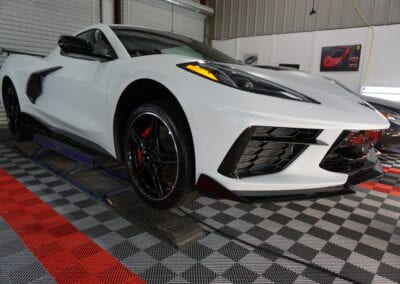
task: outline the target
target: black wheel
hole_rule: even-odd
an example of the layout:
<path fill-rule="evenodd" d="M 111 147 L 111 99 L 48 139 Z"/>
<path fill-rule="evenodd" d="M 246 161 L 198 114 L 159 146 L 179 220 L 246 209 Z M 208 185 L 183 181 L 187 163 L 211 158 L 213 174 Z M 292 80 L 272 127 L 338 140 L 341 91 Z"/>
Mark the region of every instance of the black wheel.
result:
<path fill-rule="evenodd" d="M 179 110 L 169 103 L 164 101 L 158 101 L 140 106 L 132 112 L 128 120 L 125 128 L 123 149 L 125 162 L 131 184 L 136 191 L 145 202 L 155 207 L 164 209 L 178 206 L 194 195 L 194 157 L 192 144 L 188 127 L 181 116 Z"/>
<path fill-rule="evenodd" d="M 32 140 L 32 131 L 29 129 L 21 125 L 21 120 L 20 122 L 21 114 L 20 105 L 16 91 L 14 87 L 10 86 L 6 91 L 4 95 L 4 107 L 6 112 L 9 130 L 12 135 L 19 141 L 25 141 Z"/>

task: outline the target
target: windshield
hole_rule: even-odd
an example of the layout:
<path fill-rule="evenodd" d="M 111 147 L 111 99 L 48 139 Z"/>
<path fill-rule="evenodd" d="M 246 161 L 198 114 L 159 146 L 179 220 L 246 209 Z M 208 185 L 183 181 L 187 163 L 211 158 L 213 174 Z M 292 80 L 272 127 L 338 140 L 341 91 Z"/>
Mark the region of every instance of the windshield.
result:
<path fill-rule="evenodd" d="M 131 56 L 133 57 L 157 54 L 170 54 L 186 56 L 215 62 L 234 64 L 239 64 L 236 60 L 221 52 L 204 44 L 186 37 L 172 33 L 139 28 L 119 27 L 112 27 L 113 30 Z"/>

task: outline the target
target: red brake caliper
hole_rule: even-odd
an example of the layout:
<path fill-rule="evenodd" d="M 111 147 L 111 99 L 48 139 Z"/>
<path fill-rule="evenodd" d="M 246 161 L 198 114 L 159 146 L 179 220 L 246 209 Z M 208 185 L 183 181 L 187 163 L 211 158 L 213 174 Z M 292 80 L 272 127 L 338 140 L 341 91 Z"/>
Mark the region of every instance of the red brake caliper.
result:
<path fill-rule="evenodd" d="M 140 137 L 145 138 L 147 138 L 149 135 L 151 131 L 151 126 L 148 126 L 140 135 Z M 141 163 L 143 155 L 143 153 L 141 149 L 139 147 L 137 150 L 137 155 L 138 163 Z"/>

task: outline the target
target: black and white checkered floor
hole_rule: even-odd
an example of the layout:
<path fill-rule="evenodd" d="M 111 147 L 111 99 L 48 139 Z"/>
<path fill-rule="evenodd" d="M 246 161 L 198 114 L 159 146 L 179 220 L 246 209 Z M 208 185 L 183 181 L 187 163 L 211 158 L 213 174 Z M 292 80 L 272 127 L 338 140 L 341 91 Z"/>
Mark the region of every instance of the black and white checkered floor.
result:
<path fill-rule="evenodd" d="M 0 143 L 0 166 L 59 213 L 64 216 L 78 229 L 148 283 L 345 283 L 349 282 L 368 283 L 400 283 L 400 198 L 376 191 L 359 189 L 352 195 L 311 200 L 267 203 L 260 206 L 202 197 L 175 212 L 181 214 L 185 212 L 202 224 L 207 233 L 204 239 L 194 242 L 179 250 L 172 247 L 135 226 L 101 203 L 76 189 Z M 0 218 L 0 283 L 51 283 L 55 281 L 4 220 Z M 392 165 L 398 163 L 398 159 L 392 158 Z"/>

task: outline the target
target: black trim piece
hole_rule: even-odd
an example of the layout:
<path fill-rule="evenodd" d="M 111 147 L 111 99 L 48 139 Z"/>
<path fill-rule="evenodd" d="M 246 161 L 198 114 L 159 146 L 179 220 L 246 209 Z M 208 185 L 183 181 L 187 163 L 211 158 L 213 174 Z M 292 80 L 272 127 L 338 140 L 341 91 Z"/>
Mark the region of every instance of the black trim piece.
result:
<path fill-rule="evenodd" d="M 124 156 L 122 153 L 122 148 L 121 144 L 123 139 L 120 137 L 120 133 L 123 128 L 123 126 L 119 125 L 118 121 L 116 118 L 116 112 L 114 113 L 113 132 L 114 142 L 116 154 L 116 158 L 118 161 L 123 162 L 124 158 Z"/>
<path fill-rule="evenodd" d="M 46 76 L 62 68 L 62 66 L 55 66 L 57 67 L 53 67 L 34 72 L 29 77 L 26 89 L 26 93 L 30 101 L 34 104 L 39 96 L 40 96 L 42 92 L 42 88 L 43 80 Z"/>
<path fill-rule="evenodd" d="M 204 174 L 201 174 L 197 182 L 196 186 L 201 194 L 208 197 L 219 199 L 225 199 L 238 202 L 251 203 L 261 203 L 300 200 L 307 200 L 330 197 L 348 194 L 354 194 L 353 185 L 347 184 L 342 186 L 322 188 L 298 190 L 281 191 L 282 194 L 274 195 L 275 192 L 256 192 L 252 191 L 234 192 L 231 191 L 210 177 Z"/>
<path fill-rule="evenodd" d="M 26 55 L 31 56 L 40 57 L 42 58 L 46 56 L 44 55 L 38 54 L 26 52 L 24 51 L 19 51 L 7 49 L 1 48 L 3 52 L 7 53 L 7 55 L 13 54 Z"/>
<path fill-rule="evenodd" d="M 261 65 L 256 65 L 253 67 L 262 68 L 260 69 L 265 69 L 277 71 L 292 71 L 293 69 L 294 68 L 289 68 L 285 66 L 277 66 Z"/>
<path fill-rule="evenodd" d="M 311 145 L 327 145 L 317 139 L 322 130 L 314 129 L 285 128 L 281 127 L 252 126 L 243 132 L 231 147 L 218 169 L 219 173 L 232 178 L 240 178 L 244 177 L 275 173 L 283 170 L 289 165 Z"/>
<path fill-rule="evenodd" d="M 67 142 L 77 147 L 85 149 L 85 151 L 89 152 L 93 152 L 93 151 L 101 153 L 115 159 L 115 157 L 101 146 L 78 136 L 65 131 L 60 129 L 55 128 L 50 126 L 46 123 L 39 119 L 31 115 L 25 113 L 21 113 L 21 125 L 31 129 L 36 133 L 39 133 L 58 140 L 62 140 Z"/>
<path fill-rule="evenodd" d="M 93 151 L 101 153 L 111 157 L 111 158 L 115 159 L 109 152 L 99 145 L 74 134 L 58 129 L 51 127 L 50 128 L 50 129 L 52 133 L 51 137 L 52 137 L 59 140 L 63 140 L 69 143 L 78 147 L 84 148 L 86 152 L 93 152 Z"/>
<path fill-rule="evenodd" d="M 231 147 L 218 169 L 219 173 L 225 176 L 235 178 L 235 173 L 236 167 L 239 161 L 251 138 L 255 131 L 255 127 L 250 127 L 244 131 Z"/>
<path fill-rule="evenodd" d="M 239 202 L 244 201 L 244 200 L 230 191 L 222 185 L 210 177 L 204 174 L 201 174 L 197 182 L 196 186 L 199 192 L 204 196 L 211 197 L 209 198 L 226 199 L 231 200 Z"/>
<path fill-rule="evenodd" d="M 375 163 L 368 161 L 366 161 L 363 168 L 354 171 L 350 173 L 347 182 L 347 184 L 356 185 L 367 181 L 372 179 L 377 178 L 383 175 L 382 167 L 380 162 Z"/>
<path fill-rule="evenodd" d="M 307 193 L 307 190 L 304 190 L 301 194 L 302 190 L 299 190 L 299 194 L 284 195 L 264 196 L 240 196 L 249 203 L 256 203 L 277 202 L 307 200 L 311 200 L 315 199 L 331 197 L 344 195 L 349 194 L 354 194 L 355 192 L 351 186 L 344 185 L 346 186 L 311 189 L 311 193 Z"/>

